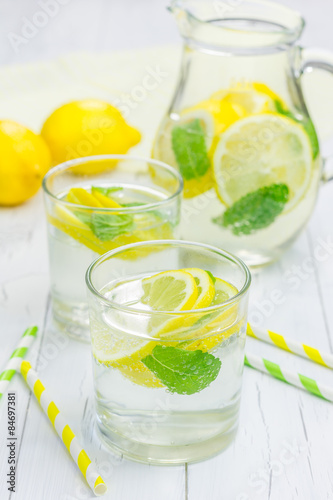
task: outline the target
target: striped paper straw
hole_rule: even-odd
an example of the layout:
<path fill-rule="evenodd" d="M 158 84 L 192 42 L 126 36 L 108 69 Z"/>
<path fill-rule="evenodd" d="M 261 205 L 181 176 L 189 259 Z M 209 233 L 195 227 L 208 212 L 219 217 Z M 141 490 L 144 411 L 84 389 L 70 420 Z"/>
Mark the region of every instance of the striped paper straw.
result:
<path fill-rule="evenodd" d="M 84 450 L 80 445 L 75 435 L 60 413 L 55 403 L 49 396 L 37 374 L 32 368 L 29 362 L 23 360 L 20 367 L 23 376 L 47 416 L 75 462 L 95 495 L 100 496 L 106 492 L 107 488 L 103 480 L 96 470 L 90 459 Z"/>
<path fill-rule="evenodd" d="M 19 343 L 9 359 L 8 363 L 6 364 L 5 369 L 1 372 L 0 377 L 0 400 L 3 395 L 7 387 L 15 374 L 20 368 L 21 362 L 29 348 L 35 339 L 37 334 L 38 328 L 34 326 L 27 329 L 24 333 Z"/>
<path fill-rule="evenodd" d="M 252 328 L 249 323 L 247 326 L 247 335 L 257 339 L 276 346 L 279 348 L 302 357 L 329 368 L 333 369 L 333 355 L 329 353 L 326 353 L 317 349 L 293 340 L 281 335 L 282 334 L 275 333 L 269 330 L 263 330 L 256 328 Z"/>
<path fill-rule="evenodd" d="M 244 363 L 247 366 L 271 375 L 276 378 L 282 381 L 307 391 L 323 399 L 333 402 L 333 388 L 318 383 L 313 379 L 298 373 L 283 368 L 279 365 L 268 360 L 249 353 L 246 353 Z"/>

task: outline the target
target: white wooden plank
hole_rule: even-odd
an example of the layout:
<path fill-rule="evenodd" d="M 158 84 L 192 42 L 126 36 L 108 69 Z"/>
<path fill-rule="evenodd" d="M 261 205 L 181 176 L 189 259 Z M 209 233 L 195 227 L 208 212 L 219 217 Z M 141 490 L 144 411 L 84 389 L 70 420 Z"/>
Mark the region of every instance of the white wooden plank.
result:
<path fill-rule="evenodd" d="M 48 290 L 48 277 L 44 275 L 29 274 L 26 276 L 2 283 L 2 295 L 0 301 L 0 315 L 1 319 L 0 340 L 1 345 L 0 356 L 0 366 L 3 367 L 11 354 L 27 326 L 37 324 L 40 328 L 38 337 L 30 349 L 27 357 L 33 364 L 37 357 L 42 334 L 44 314 Z M 16 457 L 19 458 L 19 451 L 22 444 L 22 438 L 27 416 L 27 409 L 29 405 L 29 394 L 21 377 L 17 373 L 9 387 L 9 391 L 16 391 L 17 411 L 16 415 L 17 435 Z M 9 495 L 5 478 L 9 471 L 8 456 L 6 448 L 8 434 L 7 411 L 7 396 L 5 395 L 0 402 L 0 447 L 2 451 L 0 455 L 0 498 L 6 499 Z M 18 475 L 23 474 L 18 464 Z"/>
<path fill-rule="evenodd" d="M 185 493 L 185 467 L 171 468 L 150 467 L 142 464 L 138 464 L 119 458 L 102 446 L 94 432 L 94 412 L 90 400 L 92 393 L 92 378 L 90 346 L 70 339 L 65 340 L 58 332 L 57 338 L 59 345 L 64 345 L 55 354 L 53 359 L 44 360 L 48 351 L 47 346 L 54 344 L 55 333 L 50 325 L 46 331 L 41 349 L 41 354 L 37 368 L 43 382 L 89 455 L 95 461 L 109 488 L 108 494 L 104 498 L 120 498 L 126 500 L 155 499 L 157 494 L 159 499 L 164 500 L 172 499 L 183 500 Z M 30 403 L 29 414 L 22 442 L 20 457 L 20 470 L 28 472 L 30 463 L 36 464 L 30 473 L 21 473 L 18 478 L 18 493 L 22 498 L 71 500 L 75 498 L 92 498 L 93 496 L 77 468 L 34 398 Z"/>
<path fill-rule="evenodd" d="M 316 264 L 315 273 L 318 292 L 321 299 L 327 339 L 331 351 L 333 351 L 333 310 L 332 306 L 333 286 L 333 229 L 332 220 L 333 198 L 333 181 L 321 187 L 317 206 L 312 218 L 309 230 L 312 241 L 319 242 L 319 246 L 323 247 L 323 241 L 325 250 L 321 252 L 321 262 L 315 260 Z"/>
<path fill-rule="evenodd" d="M 283 497 L 297 499 L 327 498 L 331 489 L 332 462 L 333 454 L 328 437 L 332 438 L 333 405 L 269 377 L 246 368 L 244 375 L 243 397 L 239 432 L 235 443 L 223 454 L 204 463 L 189 466 L 189 500 L 206 497 L 213 500 L 228 499 L 246 500 L 251 499 L 278 499 Z M 311 239 L 310 233 L 304 233 L 293 248 L 287 253 L 281 261 L 254 274 L 249 318 L 262 326 L 329 351 L 330 345 L 318 289 L 316 271 L 304 273 L 299 281 L 290 279 L 298 264 L 304 272 L 303 265 L 312 254 L 310 249 L 319 242 Z M 333 372 L 254 340 L 248 339 L 247 348 L 285 366 L 333 385 Z M 280 291 L 280 304 L 273 304 L 271 298 L 273 289 Z M 199 479 L 209 474 L 210 482 L 204 485 Z M 286 450 L 295 444 L 294 455 Z M 321 268 L 321 263 L 316 261 L 316 269 Z"/>

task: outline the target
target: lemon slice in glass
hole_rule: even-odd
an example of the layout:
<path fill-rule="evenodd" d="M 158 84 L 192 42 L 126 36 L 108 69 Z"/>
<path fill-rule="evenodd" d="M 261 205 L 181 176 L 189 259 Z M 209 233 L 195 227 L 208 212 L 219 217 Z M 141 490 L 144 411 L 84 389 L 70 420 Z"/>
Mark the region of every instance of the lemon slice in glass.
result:
<path fill-rule="evenodd" d="M 155 346 L 156 342 L 148 342 L 139 338 L 119 336 L 114 332 L 100 330 L 93 333 L 92 344 L 93 355 L 97 361 L 111 368 L 114 368 L 120 371 L 122 375 L 136 384 L 152 388 L 157 387 L 163 387 L 161 383 L 153 374 L 140 360 L 150 353 Z"/>
<path fill-rule="evenodd" d="M 273 113 L 265 113 L 247 117 L 233 124 L 221 135 L 213 157 L 213 166 L 216 190 L 219 197 L 225 205 L 230 206 L 245 195 L 262 187 L 276 183 L 285 183 L 289 189 L 289 200 L 284 210 L 290 210 L 304 195 L 311 179 L 312 159 L 312 150 L 307 134 L 301 126 L 289 119 Z"/>
<path fill-rule="evenodd" d="M 142 280 L 142 285 L 144 294 L 141 299 L 142 303 L 149 306 L 151 310 L 163 311 L 167 311 L 171 312 L 191 309 L 195 303 L 198 297 L 198 289 L 194 277 L 189 273 L 182 270 L 176 270 L 174 271 L 165 271 Z"/>
<path fill-rule="evenodd" d="M 96 200 L 100 203 L 101 203 L 104 208 L 121 208 L 121 205 L 114 200 L 98 191 L 98 188 L 96 188 L 92 187 L 91 192 L 91 193 Z"/>
<path fill-rule="evenodd" d="M 148 387 L 161 387 L 162 385 L 140 360 L 153 350 L 157 342 L 144 340 L 139 338 L 119 335 L 106 329 L 95 327 L 92 340 L 93 354 L 97 361 L 107 366 L 116 368 L 127 378 L 136 384 Z M 189 309 L 194 305 L 198 298 L 198 289 L 195 279 L 190 273 L 176 270 L 162 272 L 142 280 L 142 286 L 144 293 L 141 302 L 153 309 L 161 311 L 177 311 Z M 178 318 L 167 321 L 169 328 L 173 329 Z M 165 328 L 165 319 L 162 324 Z"/>
<path fill-rule="evenodd" d="M 223 311 L 215 311 L 207 313 L 194 324 L 190 335 L 192 339 L 184 344 L 183 348 L 187 350 L 194 350 L 199 349 L 205 352 L 215 347 L 235 332 L 239 330 L 241 320 L 237 322 L 238 308 L 238 304 L 232 304 Z M 220 305 L 227 301 L 238 293 L 237 288 L 231 284 L 219 278 L 216 278 L 215 285 L 215 295 L 210 305 L 211 307 Z M 208 335 L 215 330 L 224 330 L 216 335 Z M 197 337 L 199 340 L 193 340 Z"/>
<path fill-rule="evenodd" d="M 102 208 L 103 206 L 93 195 L 84 189 L 82 188 L 71 188 L 68 193 L 66 198 L 66 202 L 67 201 L 73 204 L 81 205 L 86 207 L 97 208 Z"/>
<path fill-rule="evenodd" d="M 191 274 L 195 280 L 196 284 L 198 288 L 198 297 L 196 301 L 192 307 L 192 309 L 196 309 L 205 308 L 210 306 L 215 295 L 215 288 L 213 280 L 211 276 L 208 272 L 203 270 L 199 268 L 185 268 L 184 271 Z"/>

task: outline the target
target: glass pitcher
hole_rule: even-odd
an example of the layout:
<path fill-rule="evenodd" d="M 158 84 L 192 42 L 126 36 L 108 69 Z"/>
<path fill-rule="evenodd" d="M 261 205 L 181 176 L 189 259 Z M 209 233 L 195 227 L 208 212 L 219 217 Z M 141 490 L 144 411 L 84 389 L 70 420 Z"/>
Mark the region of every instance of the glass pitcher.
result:
<path fill-rule="evenodd" d="M 322 174 L 322 166 L 317 135 L 304 100 L 301 83 L 302 76 L 308 69 L 319 68 L 333 72 L 333 56 L 303 49 L 295 44 L 304 27 L 304 21 L 298 13 L 278 4 L 259 0 L 235 0 L 221 1 L 175 0 L 170 7 L 184 40 L 184 47 L 179 80 L 169 109 L 159 128 L 153 147 L 153 157 L 179 168 L 184 180 L 184 196 L 182 222 L 182 237 L 227 249 L 237 254 L 250 265 L 257 266 L 276 260 L 292 243 L 304 227 L 313 211 Z"/>

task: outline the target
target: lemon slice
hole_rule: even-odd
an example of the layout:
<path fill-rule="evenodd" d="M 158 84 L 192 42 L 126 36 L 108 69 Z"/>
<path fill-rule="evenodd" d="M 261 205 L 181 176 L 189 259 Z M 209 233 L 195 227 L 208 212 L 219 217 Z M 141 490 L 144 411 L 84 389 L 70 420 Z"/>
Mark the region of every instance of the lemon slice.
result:
<path fill-rule="evenodd" d="M 234 296 L 238 293 L 238 289 L 233 285 L 230 283 L 219 278 L 215 278 L 215 295 L 212 301 L 211 306 L 214 306 L 219 305 L 228 300 Z"/>
<path fill-rule="evenodd" d="M 215 130 L 214 119 L 211 113 L 205 110 L 184 111 L 177 121 L 173 120 L 166 120 L 160 129 L 163 131 L 158 134 L 154 142 L 152 156 L 178 169 L 181 173 L 184 180 L 184 197 L 189 198 L 197 196 L 206 191 L 213 188 L 214 184 L 212 179 L 210 158 L 213 151 L 215 138 Z M 154 181 L 167 188 L 167 183 L 163 177 L 158 175 L 152 170 Z M 189 138 L 191 143 L 188 143 Z"/>
<path fill-rule="evenodd" d="M 260 92 L 254 91 L 237 91 L 228 93 L 224 98 L 225 101 L 231 103 L 240 105 L 245 110 L 247 114 L 253 114 L 265 112 L 270 111 L 274 111 L 275 108 L 272 99 L 268 96 Z"/>
<path fill-rule="evenodd" d="M 141 299 L 142 303 L 149 306 L 151 310 L 168 311 L 178 311 L 191 309 L 198 299 L 198 288 L 194 277 L 188 272 L 180 270 L 162 272 L 148 278 L 142 280 L 143 295 Z M 101 362 L 107 364 L 123 364 L 130 358 L 134 362 L 141 359 L 150 352 L 157 342 L 140 339 L 134 337 L 127 340 L 128 336 L 118 335 L 114 333 L 95 326 L 93 330 L 97 331 L 92 338 L 94 356 Z M 167 321 L 168 325 L 174 324 L 175 319 L 173 318 L 169 321 Z M 165 326 L 165 319 L 162 325 Z M 204 281 L 203 276 L 200 281 Z M 194 269 L 193 271 L 201 271 Z M 199 276 L 199 272 L 195 273 Z"/>
<path fill-rule="evenodd" d="M 123 336 L 106 330 L 93 328 L 94 333 L 92 338 L 93 352 L 94 357 L 102 364 L 118 369 L 124 376 L 136 384 L 148 387 L 161 387 L 162 385 L 140 360 L 150 353 L 157 343 L 154 341 L 147 341 L 134 337 Z M 144 295 L 140 301 L 150 306 L 150 308 L 162 311 L 171 311 L 189 309 L 194 305 L 198 298 L 198 289 L 195 279 L 190 273 L 182 271 L 165 271 L 148 278 L 142 280 L 142 284 Z M 167 321 L 169 328 L 173 329 L 175 324 L 179 319 L 177 318 Z M 165 329 L 165 320 L 162 325 Z"/>
<path fill-rule="evenodd" d="M 136 384 L 152 388 L 157 387 L 163 387 L 161 383 L 153 374 L 140 360 L 151 352 L 157 342 L 151 342 L 132 337 L 117 336 L 116 332 L 112 331 L 100 330 L 93 333 L 92 340 L 92 345 L 93 355 L 97 361 L 111 368 L 114 368 L 120 371 L 122 375 Z"/>
<path fill-rule="evenodd" d="M 210 163 L 219 135 L 233 123 L 243 116 L 246 116 L 245 110 L 239 105 L 234 103 L 224 102 L 213 99 L 209 99 L 183 111 L 180 116 L 179 124 L 189 123 L 194 120 L 199 120 L 202 128 L 204 130 L 207 153 Z M 191 198 L 201 194 L 213 187 L 213 181 L 210 167 L 204 175 L 189 180 L 184 178 L 184 194 L 185 198 Z"/>
<path fill-rule="evenodd" d="M 246 110 L 238 103 L 211 97 L 211 98 L 200 102 L 194 106 L 183 111 L 180 116 L 182 121 L 184 120 L 199 119 L 207 134 L 211 134 L 211 137 L 215 137 L 224 131 L 233 123 L 239 119 L 246 116 Z M 207 148 L 208 154 L 212 154 L 214 147 L 214 141 L 207 139 Z"/>
<path fill-rule="evenodd" d="M 198 289 L 194 277 L 189 273 L 182 270 L 177 270 L 173 271 L 165 271 L 148 278 L 142 279 L 142 285 L 144 294 L 141 300 L 142 303 L 149 306 L 152 310 L 165 311 L 171 312 L 191 309 L 198 298 Z"/>
<path fill-rule="evenodd" d="M 196 284 L 198 288 L 198 297 L 196 301 L 192 307 L 192 309 L 196 309 L 205 308 L 210 306 L 214 298 L 215 294 L 215 288 L 213 280 L 209 273 L 199 268 L 185 268 L 184 271 L 191 274 L 195 280 Z"/>
<path fill-rule="evenodd" d="M 265 84 L 261 82 L 252 82 L 252 86 L 255 91 L 259 92 L 268 96 L 272 101 L 276 101 L 277 100 L 284 104 L 284 103 L 279 95 L 275 93 L 272 89 Z"/>
<path fill-rule="evenodd" d="M 198 337 L 198 340 L 192 340 L 186 343 L 182 348 L 189 350 L 194 350 L 199 349 L 205 352 L 215 347 L 240 329 L 240 325 L 245 319 L 237 322 L 238 310 L 238 304 L 232 304 L 222 312 L 216 311 L 207 314 L 198 320 L 197 324 L 193 325 L 194 331 L 191 332 L 192 339 Z M 215 295 L 210 306 L 217 306 L 222 304 L 237 294 L 238 292 L 237 288 L 231 284 L 219 278 L 216 278 L 215 285 Z M 209 333 L 216 330 L 224 330 L 216 335 L 209 335 Z"/>
<path fill-rule="evenodd" d="M 97 198 L 96 198 L 90 193 L 84 189 L 82 188 L 71 188 L 68 193 L 66 199 L 69 202 L 75 204 L 82 205 L 88 207 L 97 208 L 101 208 L 103 207 L 102 203 L 99 202 Z"/>
<path fill-rule="evenodd" d="M 284 210 L 290 210 L 304 195 L 311 179 L 312 159 L 312 154 L 310 142 L 303 128 L 290 119 L 271 113 L 264 114 L 249 116 L 233 124 L 221 135 L 213 157 L 213 167 L 217 194 L 223 203 L 230 206 L 243 196 L 262 187 L 276 183 L 285 183 L 289 189 L 289 200 Z"/>
<path fill-rule="evenodd" d="M 121 208 L 121 205 L 109 197 L 99 192 L 96 188 L 92 187 L 91 192 L 91 193 L 96 200 L 105 208 Z"/>
<path fill-rule="evenodd" d="M 169 310 L 171 306 L 170 299 L 175 310 L 182 310 L 210 305 L 218 305 L 237 293 L 237 289 L 229 283 L 217 278 L 214 286 L 212 278 L 208 272 L 195 268 L 188 268 L 183 270 L 163 272 L 143 280 L 144 300 L 148 302 L 150 306 L 160 310 Z M 153 388 L 164 387 L 161 383 L 140 360 L 146 357 L 159 342 L 146 340 L 134 337 L 123 336 L 114 331 L 100 327 L 92 323 L 92 335 L 93 354 L 97 361 L 121 372 L 123 376 L 138 385 Z M 211 349 L 240 328 L 233 323 L 232 327 L 215 336 L 183 343 L 182 348 L 189 350 L 200 349 L 206 351 Z M 207 334 L 214 328 L 225 326 L 227 319 L 231 325 L 232 310 L 222 312 L 206 314 L 205 321 L 200 321 L 200 329 L 196 328 L 195 332 L 201 335 Z M 163 330 L 171 333 L 179 326 L 179 319 L 175 318 L 167 322 L 167 327 L 163 323 Z M 179 342 L 166 342 L 162 344 L 178 346 Z M 179 300 L 174 301 L 175 295 Z M 180 322 L 185 320 L 181 317 Z"/>
<path fill-rule="evenodd" d="M 249 82 L 244 85 L 240 84 L 236 85 L 228 90 L 221 90 L 213 94 L 212 99 L 221 100 L 222 103 L 229 103 L 238 106 L 243 109 L 244 114 L 243 116 L 261 113 L 266 113 L 271 111 L 275 111 L 275 100 L 282 102 L 279 96 L 272 91 L 267 85 L 259 82 Z"/>
<path fill-rule="evenodd" d="M 55 214 L 59 220 L 63 221 L 64 223 L 84 230 L 89 230 L 90 232 L 90 228 L 68 209 L 59 203 L 54 204 L 54 210 Z"/>

